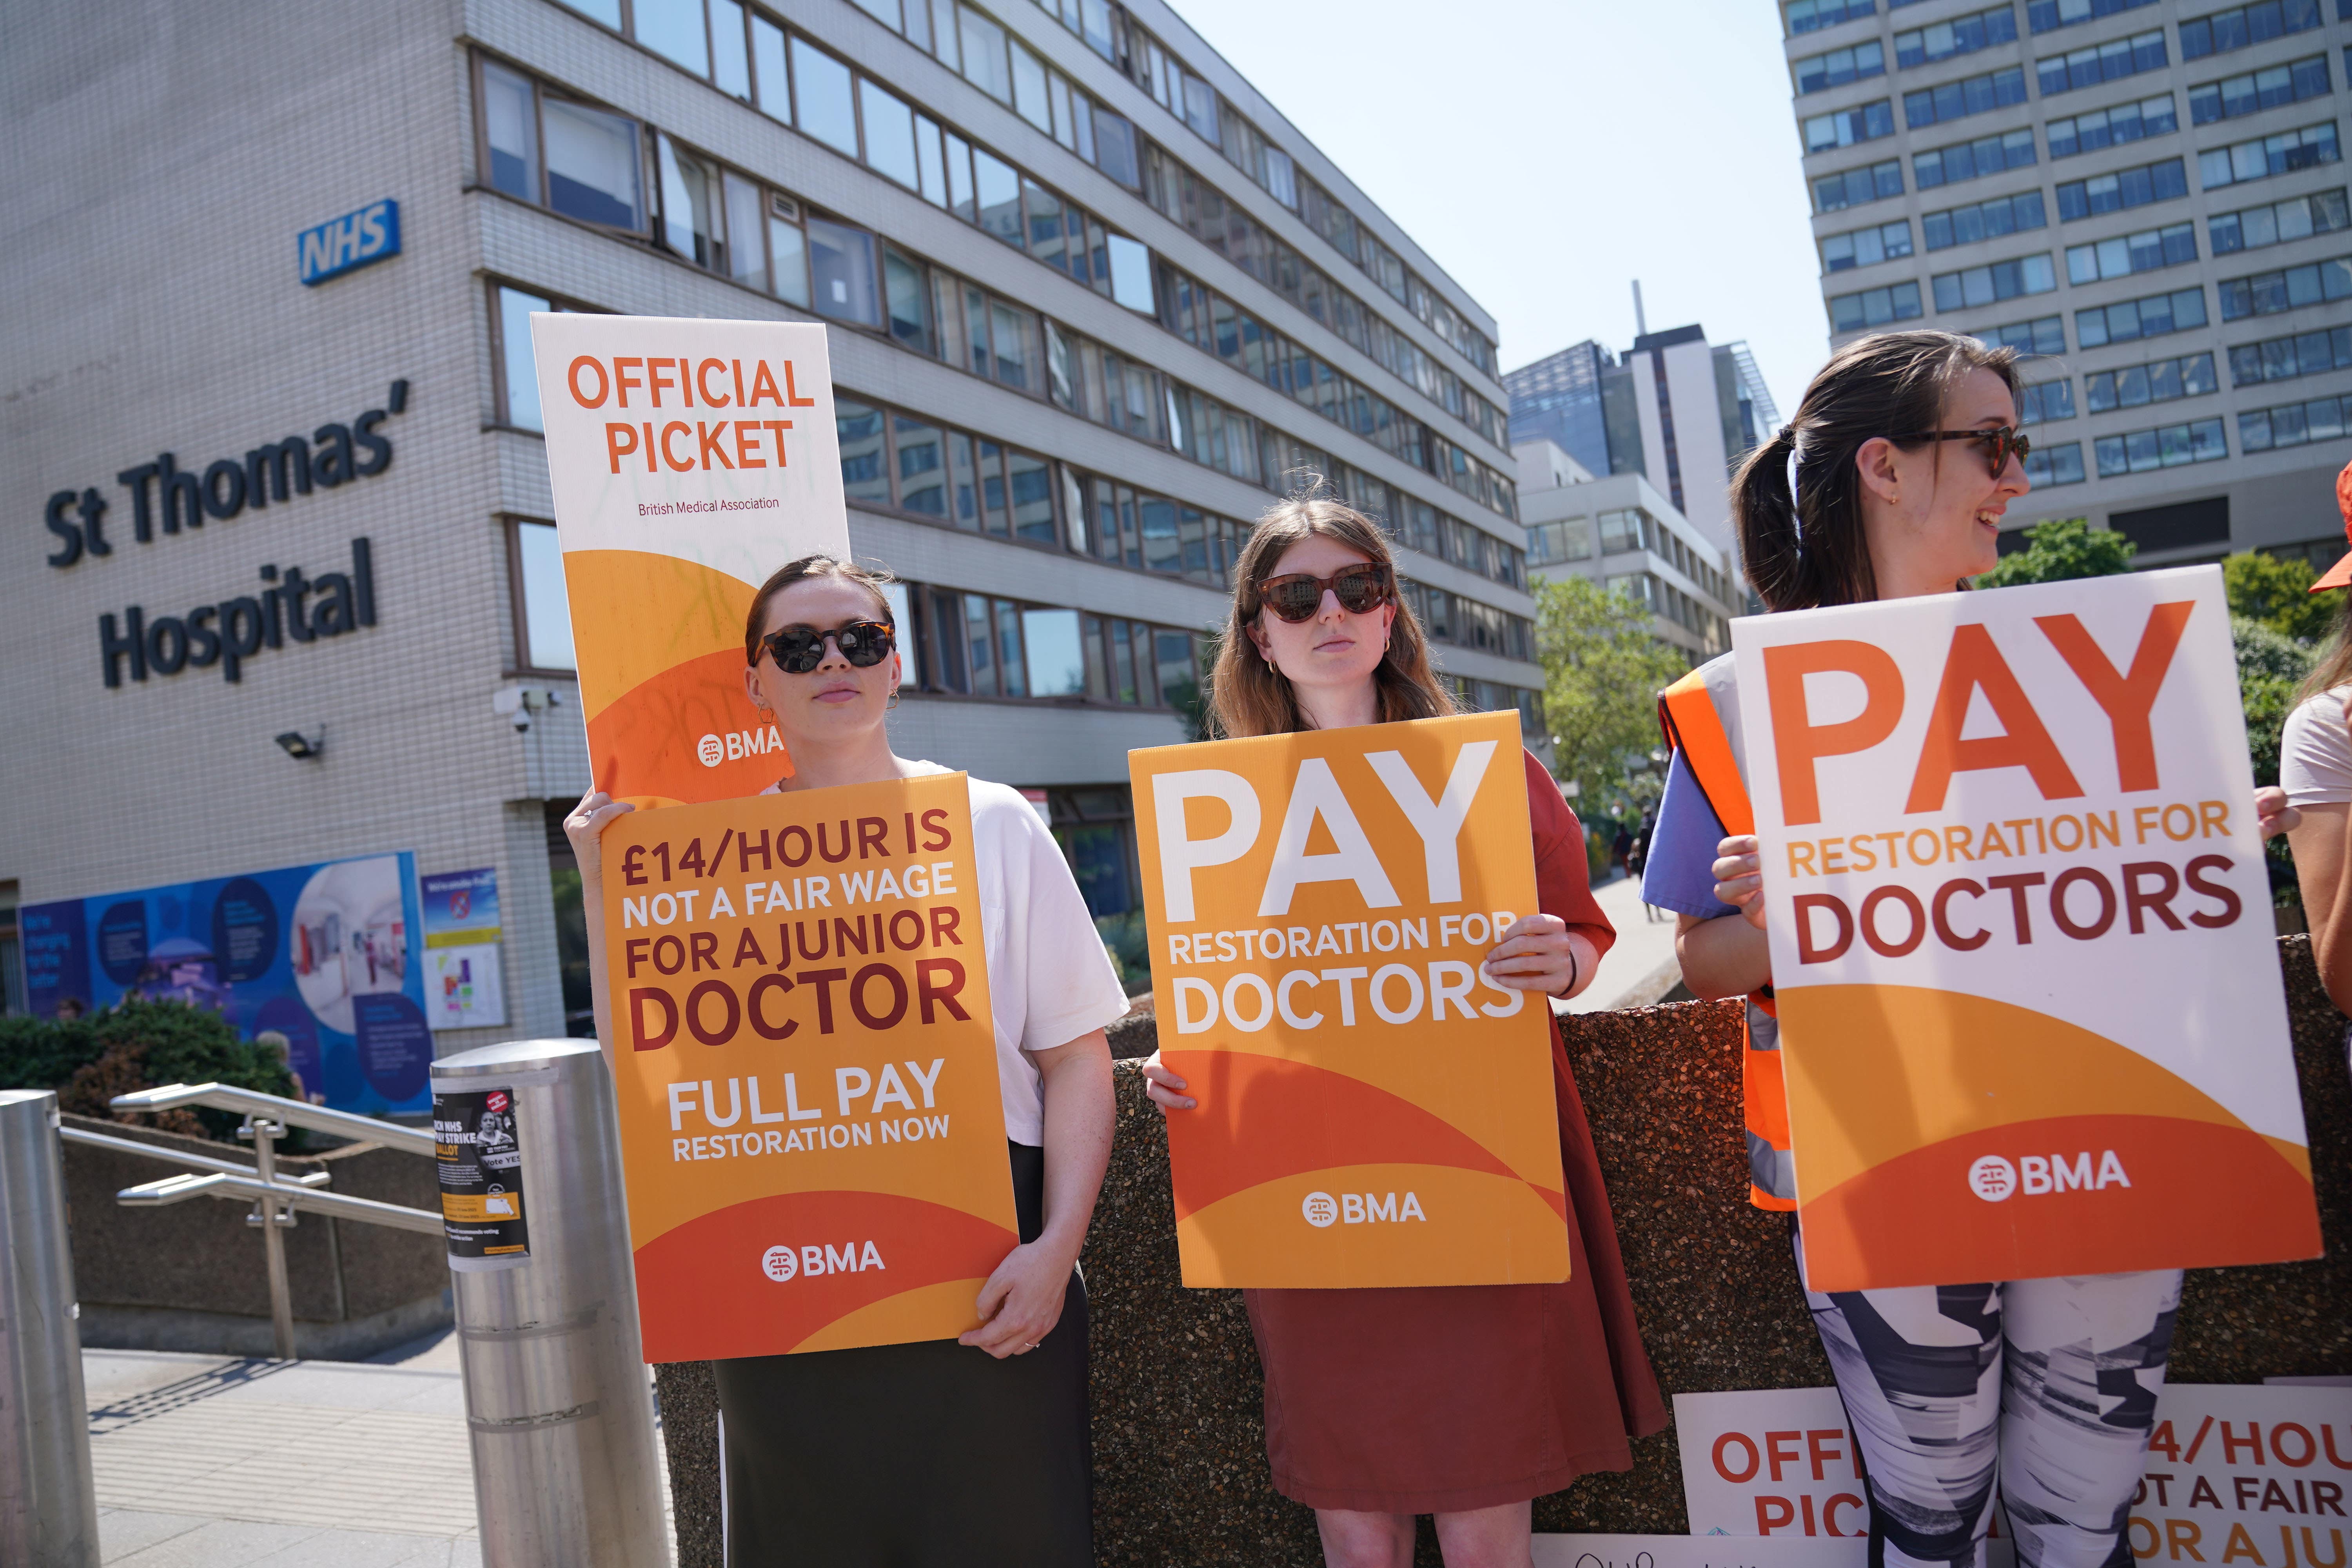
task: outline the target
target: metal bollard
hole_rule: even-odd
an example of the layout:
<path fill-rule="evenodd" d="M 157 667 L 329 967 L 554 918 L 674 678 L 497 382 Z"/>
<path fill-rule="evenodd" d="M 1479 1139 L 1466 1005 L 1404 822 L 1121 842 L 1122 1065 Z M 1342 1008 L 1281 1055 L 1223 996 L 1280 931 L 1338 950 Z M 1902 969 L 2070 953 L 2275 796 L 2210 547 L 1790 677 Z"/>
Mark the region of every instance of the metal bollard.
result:
<path fill-rule="evenodd" d="M 614 1095 L 600 1047 L 592 1040 L 516 1041 L 447 1057 L 432 1064 L 435 1118 L 485 1568 L 638 1568 L 670 1562 L 648 1377 L 642 1352 Z"/>
<path fill-rule="evenodd" d="M 0 1090 L 0 1563 L 26 1568 L 98 1568 L 100 1559 L 85 1391 L 68 1231 L 57 1097 L 48 1090 Z"/>

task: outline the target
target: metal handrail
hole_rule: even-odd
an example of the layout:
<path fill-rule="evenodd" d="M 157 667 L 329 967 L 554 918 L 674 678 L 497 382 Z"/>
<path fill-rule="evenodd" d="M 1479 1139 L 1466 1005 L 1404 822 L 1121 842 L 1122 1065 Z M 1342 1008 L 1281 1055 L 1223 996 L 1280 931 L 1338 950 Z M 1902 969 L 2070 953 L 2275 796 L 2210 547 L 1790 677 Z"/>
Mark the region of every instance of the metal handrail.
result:
<path fill-rule="evenodd" d="M 247 1089 L 216 1083 L 170 1085 L 115 1097 L 109 1103 L 116 1110 L 151 1112 L 193 1105 L 201 1105 L 361 1141 L 380 1143 L 404 1152 L 433 1158 L 436 1147 L 432 1132 Z"/>
<path fill-rule="evenodd" d="M 66 1141 L 184 1165 L 195 1170 L 252 1178 L 257 1173 L 253 1166 L 191 1152 L 186 1152 L 68 1126 L 59 1126 L 59 1137 Z M 279 1175 L 280 1182 L 308 1188 L 324 1187 L 331 1182 L 331 1172 L 321 1170 L 296 1175 Z"/>
<path fill-rule="evenodd" d="M 217 1172 L 203 1174 L 185 1173 L 122 1190 L 117 1194 L 118 1202 L 129 1206 L 161 1206 L 201 1195 L 236 1201 L 275 1199 L 289 1208 L 434 1235 L 444 1234 L 444 1219 L 439 1214 L 351 1195 L 289 1186 L 244 1175 Z"/>

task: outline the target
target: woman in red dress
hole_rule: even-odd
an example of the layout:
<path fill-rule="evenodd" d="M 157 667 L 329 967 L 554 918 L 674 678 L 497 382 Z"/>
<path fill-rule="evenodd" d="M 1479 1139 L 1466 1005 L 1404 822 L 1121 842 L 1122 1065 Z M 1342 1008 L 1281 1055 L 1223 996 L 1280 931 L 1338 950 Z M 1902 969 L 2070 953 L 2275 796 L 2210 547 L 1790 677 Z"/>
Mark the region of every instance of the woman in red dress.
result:
<path fill-rule="evenodd" d="M 1262 1289 L 1244 1293 L 1265 1373 L 1268 1454 L 1276 1489 L 1314 1509 L 1331 1568 L 1408 1568 L 1416 1514 L 1433 1513 L 1448 1568 L 1530 1568 L 1530 1500 L 1591 1471 L 1630 1468 L 1630 1438 L 1661 1430 L 1668 1418 L 1637 1330 L 1593 1144 L 1555 1024 L 1554 1079 L 1570 1208 L 1572 1277 L 1561 1284 L 1350 1289 Z M 1260 521 L 1236 568 L 1234 604 L 1212 684 L 1213 712 L 1223 734 L 1235 738 L 1449 715 L 1456 705 L 1431 672 L 1420 625 L 1397 596 L 1393 562 L 1381 531 L 1358 512 L 1328 500 L 1284 502 Z M 1545 767 L 1525 757 L 1540 911 L 1517 921 L 1486 960 L 1486 972 L 1501 985 L 1569 997 L 1588 986 L 1615 932 L 1591 896 L 1583 831 Z M 1145 1068 L 1150 1097 L 1170 1115 L 1195 1108 L 1186 1083 L 1155 1060 Z"/>

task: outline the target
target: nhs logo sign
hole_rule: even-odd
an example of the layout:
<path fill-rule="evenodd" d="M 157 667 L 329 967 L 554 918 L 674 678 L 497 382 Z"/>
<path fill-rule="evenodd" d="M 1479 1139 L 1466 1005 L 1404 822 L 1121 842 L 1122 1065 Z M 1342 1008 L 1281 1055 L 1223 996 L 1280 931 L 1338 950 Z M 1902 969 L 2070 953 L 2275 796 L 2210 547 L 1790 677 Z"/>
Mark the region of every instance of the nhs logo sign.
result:
<path fill-rule="evenodd" d="M 402 248 L 397 202 L 386 198 L 299 234 L 298 244 L 299 278 L 304 285 L 313 285 L 398 254 Z"/>

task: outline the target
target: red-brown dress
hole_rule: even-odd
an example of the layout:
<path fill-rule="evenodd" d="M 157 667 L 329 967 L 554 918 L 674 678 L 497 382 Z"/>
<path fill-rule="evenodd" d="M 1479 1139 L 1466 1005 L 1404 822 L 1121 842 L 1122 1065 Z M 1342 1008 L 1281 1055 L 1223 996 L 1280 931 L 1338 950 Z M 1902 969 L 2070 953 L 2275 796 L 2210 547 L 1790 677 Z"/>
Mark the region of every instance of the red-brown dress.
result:
<path fill-rule="evenodd" d="M 1310 1507 L 1404 1514 L 1465 1511 L 1527 1500 L 1564 1488 L 1583 1473 L 1631 1468 L 1630 1438 L 1663 1430 L 1668 1417 L 1638 1331 L 1594 1146 L 1555 1022 L 1552 1044 L 1555 1087 L 1570 1209 L 1571 1278 L 1561 1284 L 1357 1289 L 1265 1289 L 1244 1292 L 1265 1372 L 1265 1427 L 1273 1479 L 1280 1493 Z M 1605 952 L 1616 934 L 1590 892 L 1583 831 L 1545 767 L 1526 757 L 1539 903 Z"/>

